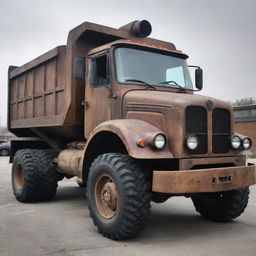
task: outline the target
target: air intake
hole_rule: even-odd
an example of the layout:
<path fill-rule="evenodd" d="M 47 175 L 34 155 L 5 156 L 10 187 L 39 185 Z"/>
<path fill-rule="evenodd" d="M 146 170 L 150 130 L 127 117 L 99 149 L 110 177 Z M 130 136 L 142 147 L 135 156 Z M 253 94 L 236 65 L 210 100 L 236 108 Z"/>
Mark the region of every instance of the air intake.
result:
<path fill-rule="evenodd" d="M 146 20 L 139 21 L 138 20 L 131 22 L 126 25 L 123 26 L 118 29 L 124 30 L 129 32 L 133 35 L 137 37 L 146 37 L 150 35 L 152 31 L 152 28 L 150 23 Z"/>

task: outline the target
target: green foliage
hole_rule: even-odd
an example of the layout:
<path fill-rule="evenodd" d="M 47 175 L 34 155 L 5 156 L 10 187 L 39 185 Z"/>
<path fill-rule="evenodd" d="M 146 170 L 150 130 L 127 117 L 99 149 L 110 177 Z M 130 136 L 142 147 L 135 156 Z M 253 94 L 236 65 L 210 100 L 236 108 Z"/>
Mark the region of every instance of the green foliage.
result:
<path fill-rule="evenodd" d="M 252 97 L 248 97 L 246 98 L 236 99 L 235 102 L 230 102 L 232 106 L 240 106 L 249 105 L 256 104 L 256 99 Z"/>

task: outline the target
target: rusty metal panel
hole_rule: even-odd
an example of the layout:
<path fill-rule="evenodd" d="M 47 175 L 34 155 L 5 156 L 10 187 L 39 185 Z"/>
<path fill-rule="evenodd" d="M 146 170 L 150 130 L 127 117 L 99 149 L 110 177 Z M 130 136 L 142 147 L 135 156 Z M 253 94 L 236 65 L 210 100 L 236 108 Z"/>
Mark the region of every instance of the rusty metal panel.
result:
<path fill-rule="evenodd" d="M 37 117 L 42 117 L 44 113 L 43 104 L 43 98 L 41 95 L 40 97 L 36 97 L 34 100 L 34 116 Z"/>
<path fill-rule="evenodd" d="M 53 93 L 51 94 L 49 94 L 45 96 L 45 114 L 46 116 L 50 116 L 55 115 L 55 98 Z"/>
<path fill-rule="evenodd" d="M 24 103 L 22 102 L 18 102 L 17 105 L 17 119 L 23 119 L 24 115 Z"/>
<path fill-rule="evenodd" d="M 128 111 L 127 114 L 127 118 L 130 119 L 137 119 L 142 120 L 156 126 L 158 128 L 165 133 L 167 133 L 167 123 L 165 117 L 162 113 L 153 112 L 153 109 L 151 113 L 151 111 L 149 112 L 143 111 L 145 112 L 139 111 Z M 129 106 L 126 107 L 129 108 Z"/>
<path fill-rule="evenodd" d="M 188 194 L 193 193 L 212 192 L 225 191 L 243 188 L 243 187 L 247 187 L 256 183 L 256 168 L 253 164 L 252 166 L 246 166 L 230 167 L 207 169 L 188 170 L 174 171 L 153 171 L 153 181 L 152 190 L 156 192 L 172 194 Z"/>
<path fill-rule="evenodd" d="M 46 91 L 53 90 L 56 86 L 56 78 L 57 74 L 56 65 L 56 61 L 54 58 L 54 60 L 46 64 L 46 70 L 45 75 L 46 79 L 45 88 Z"/>
<path fill-rule="evenodd" d="M 169 138 L 168 143 L 174 158 L 189 158 L 191 155 L 184 146 L 184 139 L 186 135 L 185 128 L 185 116 L 186 108 L 190 106 L 197 106 L 205 108 L 208 100 L 212 100 L 214 108 L 223 108 L 230 112 L 232 121 L 232 107 L 226 103 L 216 99 L 199 95 L 175 93 L 172 88 L 158 88 L 157 91 L 149 90 L 142 90 L 133 86 L 133 90 L 116 85 L 115 92 L 117 96 L 117 100 L 115 100 L 114 118 L 130 118 L 132 110 L 132 117 L 135 118 L 146 120 L 166 133 L 167 137 Z M 211 156 L 217 157 L 218 156 L 227 156 L 242 155 L 241 151 L 235 151 L 230 147 L 229 151 L 225 153 L 216 153 L 212 152 L 212 111 L 207 110 L 208 144 L 208 151 L 204 154 L 193 154 L 193 157 L 198 157 L 203 158 Z M 155 114 L 151 112 L 162 114 L 166 119 L 166 123 L 157 119 Z M 123 104 L 123 113 L 119 112 L 121 108 L 117 108 L 119 104 Z M 233 124 L 230 120 L 231 129 L 230 133 L 233 134 Z M 118 101 L 119 97 L 124 101 L 122 102 Z"/>
<path fill-rule="evenodd" d="M 36 67 L 34 74 L 35 78 L 34 76 L 34 96 L 41 95 L 42 95 L 44 91 L 45 77 L 45 66 L 41 66 L 37 68 Z"/>
<path fill-rule="evenodd" d="M 65 100 L 66 76 L 62 73 L 65 69 L 66 47 L 62 46 L 63 47 L 58 47 L 19 68 L 14 69 L 9 75 L 10 82 L 9 83 L 9 92 L 10 96 L 9 109 L 10 114 L 9 118 L 9 122 L 10 129 L 15 128 L 46 126 L 56 126 L 57 124 L 62 125 L 61 120 L 65 119 L 61 116 L 65 114 L 65 105 L 68 109 L 68 104 Z"/>
<path fill-rule="evenodd" d="M 56 93 L 56 110 L 57 114 L 60 114 L 62 111 L 63 107 L 62 103 L 63 105 L 64 96 L 65 96 L 63 91 L 60 91 Z"/>
<path fill-rule="evenodd" d="M 33 88 L 34 80 L 34 73 L 35 72 L 31 71 L 27 73 L 26 76 L 26 97 L 32 97 L 34 92 L 33 90 L 34 86 Z"/>
<path fill-rule="evenodd" d="M 232 164 L 238 166 L 242 166 L 246 165 L 246 157 L 244 156 L 238 156 L 236 157 L 223 157 L 203 158 L 196 158 L 180 159 L 179 162 L 179 169 L 182 170 L 192 169 L 195 166 L 209 166 L 218 164 L 219 165 Z"/>
<path fill-rule="evenodd" d="M 17 80 L 17 97 L 18 99 L 22 99 L 24 98 L 25 90 L 25 76 L 20 76 Z"/>
<path fill-rule="evenodd" d="M 17 104 L 15 103 L 11 105 L 11 111 L 10 115 L 13 120 L 16 119 L 17 119 Z"/>
<path fill-rule="evenodd" d="M 84 110 L 81 104 L 85 96 L 85 84 L 78 81 L 74 78 L 73 71 L 73 65 L 75 57 L 86 57 L 89 51 L 97 47 L 102 46 L 121 39 L 133 39 L 138 42 L 163 47 L 170 50 L 176 50 L 175 46 L 171 43 L 144 37 L 138 37 L 123 28 L 117 29 L 87 22 L 85 22 L 70 31 L 68 37 L 66 45 L 57 47 L 20 67 L 11 66 L 9 70 L 9 93 L 8 126 L 11 131 L 18 134 L 18 129 L 38 127 L 52 129 L 57 126 L 64 131 L 64 127 L 73 127 L 77 131 L 78 127 L 81 131 L 84 124 Z M 91 128 L 93 128 L 100 122 L 105 121 L 107 117 L 99 111 L 97 113 L 103 117 L 96 122 L 92 119 Z M 78 132 L 71 132 L 75 138 Z M 107 118 L 112 119 L 109 115 Z M 103 95 L 105 98 L 105 91 Z"/>
<path fill-rule="evenodd" d="M 94 129 L 89 138 L 87 142 L 86 150 L 90 143 L 93 138 L 102 132 L 106 131 L 115 133 L 123 142 L 130 156 L 139 159 L 169 159 L 173 158 L 173 156 L 166 145 L 163 149 L 159 151 L 155 149 L 152 145 L 153 138 L 160 133 L 158 128 L 144 121 L 135 119 L 121 119 L 119 120 L 112 120 L 104 122 L 99 125 Z M 145 140 L 145 146 L 141 147 L 137 145 L 138 140 Z"/>
<path fill-rule="evenodd" d="M 32 118 L 33 118 L 33 103 L 32 99 L 28 99 L 30 100 L 26 100 L 24 103 L 25 103 L 25 119 Z"/>

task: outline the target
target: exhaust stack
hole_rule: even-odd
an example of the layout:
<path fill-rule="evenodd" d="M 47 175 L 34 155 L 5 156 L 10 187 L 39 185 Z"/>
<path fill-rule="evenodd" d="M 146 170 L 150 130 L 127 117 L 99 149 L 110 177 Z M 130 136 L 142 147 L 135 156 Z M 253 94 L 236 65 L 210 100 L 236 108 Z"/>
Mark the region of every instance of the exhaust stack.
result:
<path fill-rule="evenodd" d="M 119 28 L 119 29 L 124 30 L 130 32 L 133 36 L 140 37 L 146 37 L 150 35 L 152 31 L 152 28 L 150 23 L 146 20 L 139 21 L 137 20 L 132 22 L 131 22 Z"/>

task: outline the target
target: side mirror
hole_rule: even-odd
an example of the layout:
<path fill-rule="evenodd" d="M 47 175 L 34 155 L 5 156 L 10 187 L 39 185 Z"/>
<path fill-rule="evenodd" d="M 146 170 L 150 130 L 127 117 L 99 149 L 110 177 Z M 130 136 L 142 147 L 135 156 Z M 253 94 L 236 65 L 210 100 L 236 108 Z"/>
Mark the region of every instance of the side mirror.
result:
<path fill-rule="evenodd" d="M 198 90 L 202 90 L 203 86 L 203 70 L 198 66 L 192 65 L 188 65 L 189 68 L 195 68 L 195 86 Z"/>
<path fill-rule="evenodd" d="M 202 90 L 203 86 L 203 71 L 199 66 L 195 71 L 195 85 L 197 89 Z"/>
<path fill-rule="evenodd" d="M 95 61 L 91 61 L 89 64 L 89 84 L 92 85 L 97 85 L 97 65 Z"/>
<path fill-rule="evenodd" d="M 85 58 L 81 57 L 77 57 L 76 59 L 75 57 L 74 66 L 74 76 L 76 80 L 84 80 L 85 78 Z"/>

